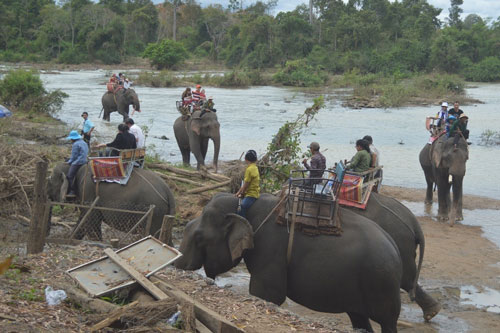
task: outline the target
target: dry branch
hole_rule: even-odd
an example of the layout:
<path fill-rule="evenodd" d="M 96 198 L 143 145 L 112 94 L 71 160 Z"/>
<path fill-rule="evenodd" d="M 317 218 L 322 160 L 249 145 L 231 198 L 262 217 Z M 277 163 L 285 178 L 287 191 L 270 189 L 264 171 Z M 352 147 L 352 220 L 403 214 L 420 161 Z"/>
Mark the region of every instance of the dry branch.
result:
<path fill-rule="evenodd" d="M 181 175 L 191 177 L 207 178 L 218 181 L 224 181 L 230 179 L 223 175 L 218 174 L 214 174 L 207 171 L 193 171 L 177 168 L 165 163 L 152 163 L 147 165 L 149 168 L 153 168 L 160 169 L 172 172 Z"/>
<path fill-rule="evenodd" d="M 171 175 L 167 175 L 159 172 L 154 172 L 164 179 L 171 181 L 178 181 L 193 185 L 198 186 L 204 186 L 204 184 L 197 182 L 184 178 Z"/>
<path fill-rule="evenodd" d="M 185 193 L 189 194 L 192 194 L 199 193 L 218 188 L 228 185 L 231 183 L 231 180 L 226 180 L 224 182 L 203 187 L 190 190 L 189 190 Z"/>

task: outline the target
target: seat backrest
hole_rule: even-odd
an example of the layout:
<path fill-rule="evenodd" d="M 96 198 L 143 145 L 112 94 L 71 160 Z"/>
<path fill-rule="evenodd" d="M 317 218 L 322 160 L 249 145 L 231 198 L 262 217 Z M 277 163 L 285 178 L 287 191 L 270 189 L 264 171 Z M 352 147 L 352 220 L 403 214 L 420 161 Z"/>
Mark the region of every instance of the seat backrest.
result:
<path fill-rule="evenodd" d="M 340 161 L 337 165 L 335 171 L 336 176 L 336 180 L 341 183 L 343 182 L 343 180 L 345 173 L 345 167 L 342 161 Z"/>

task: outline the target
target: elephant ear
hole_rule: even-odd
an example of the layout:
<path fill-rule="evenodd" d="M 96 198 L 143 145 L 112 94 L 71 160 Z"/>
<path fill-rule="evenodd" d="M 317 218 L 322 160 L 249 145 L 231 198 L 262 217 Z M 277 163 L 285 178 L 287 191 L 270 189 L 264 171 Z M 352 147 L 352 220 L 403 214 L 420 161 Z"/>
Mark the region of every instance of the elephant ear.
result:
<path fill-rule="evenodd" d="M 244 218 L 239 215 L 232 213 L 226 215 L 226 220 L 228 223 L 226 232 L 228 241 L 228 245 L 231 253 L 232 260 L 234 261 L 241 257 L 244 250 L 253 248 L 253 230 L 249 222 Z"/>
<path fill-rule="evenodd" d="M 62 183 L 60 190 L 60 199 L 63 203 L 65 200 L 69 184 L 65 173 L 61 171 Z"/>
<path fill-rule="evenodd" d="M 201 120 L 199 119 L 192 119 L 190 125 L 192 131 L 198 135 L 200 135 L 201 129 Z"/>

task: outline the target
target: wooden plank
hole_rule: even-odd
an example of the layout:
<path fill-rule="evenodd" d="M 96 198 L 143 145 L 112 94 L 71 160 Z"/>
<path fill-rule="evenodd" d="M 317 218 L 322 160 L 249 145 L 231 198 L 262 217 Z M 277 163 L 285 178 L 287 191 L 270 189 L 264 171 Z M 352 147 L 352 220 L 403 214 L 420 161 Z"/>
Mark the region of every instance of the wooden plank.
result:
<path fill-rule="evenodd" d="M 203 192 L 219 188 L 230 184 L 232 180 L 228 180 L 221 183 L 211 185 L 189 190 L 185 193 L 190 194 L 194 194 Z"/>
<path fill-rule="evenodd" d="M 148 211 L 137 211 L 121 209 L 116 208 L 106 207 L 95 206 L 94 209 L 108 211 L 120 212 L 134 214 L 138 214 L 142 215 L 146 213 Z M 89 205 L 78 204 L 65 202 L 55 202 L 51 201 L 48 203 L 52 206 L 56 205 L 72 207 L 81 208 L 89 208 Z"/>
<path fill-rule="evenodd" d="M 301 188 L 297 187 L 294 192 L 294 198 L 292 210 L 292 220 L 290 228 L 290 232 L 288 241 L 287 256 L 287 263 L 289 263 L 291 258 L 294 237 L 295 227 L 296 217 L 298 206 L 298 202 L 300 189 Z"/>
<path fill-rule="evenodd" d="M 109 326 L 119 319 L 127 310 L 135 306 L 140 302 L 136 301 L 135 301 L 122 307 L 112 312 L 108 317 L 96 324 L 91 327 L 90 332 L 94 332 Z"/>
<path fill-rule="evenodd" d="M 111 249 L 107 248 L 104 252 L 112 260 L 118 265 L 122 268 L 157 299 L 162 300 L 169 297 L 161 290 L 157 287 L 143 275 L 136 270 L 124 259 L 117 254 Z"/>
<path fill-rule="evenodd" d="M 171 241 L 173 224 L 174 224 L 175 216 L 169 215 L 165 215 L 163 219 L 162 224 L 160 231 L 159 240 L 160 241 L 168 245 Z"/>
<path fill-rule="evenodd" d="M 42 252 L 44 247 L 47 227 L 47 221 L 43 221 L 46 216 L 48 217 L 45 212 L 46 211 L 47 195 L 47 175 L 48 163 L 45 161 L 38 161 L 36 167 L 36 172 L 34 188 L 34 200 L 30 224 L 27 246 L 27 254 L 33 254 Z"/>
<path fill-rule="evenodd" d="M 214 311 L 194 299 L 174 286 L 163 280 L 155 276 L 151 276 L 150 279 L 162 290 L 167 294 L 181 302 L 188 302 L 193 304 L 196 318 L 202 323 L 211 331 L 215 333 L 243 333 L 245 332 Z"/>
<path fill-rule="evenodd" d="M 209 329 L 201 322 L 197 319 L 195 319 L 196 329 L 199 333 L 211 333 L 213 332 Z"/>

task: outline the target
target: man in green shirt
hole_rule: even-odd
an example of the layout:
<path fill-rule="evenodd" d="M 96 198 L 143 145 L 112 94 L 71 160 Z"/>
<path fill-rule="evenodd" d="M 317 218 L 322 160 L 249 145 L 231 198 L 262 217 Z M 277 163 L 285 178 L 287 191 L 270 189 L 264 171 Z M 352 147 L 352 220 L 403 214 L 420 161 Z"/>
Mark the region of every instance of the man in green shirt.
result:
<path fill-rule="evenodd" d="M 257 153 L 253 150 L 249 150 L 245 155 L 245 161 L 248 165 L 244 177 L 244 183 L 240 190 L 234 195 L 239 198 L 242 198 L 240 212 L 239 210 L 238 214 L 246 219 L 246 213 L 259 197 L 260 195 L 260 177 L 257 165 L 256 166 L 257 157 Z"/>
<path fill-rule="evenodd" d="M 449 137 L 454 137 L 454 149 L 457 149 L 457 145 L 461 135 L 459 134 L 462 134 L 465 140 L 467 140 L 469 136 L 469 130 L 467 130 L 467 124 L 468 118 L 465 114 L 461 114 L 458 120 L 456 120 L 450 128 Z"/>
<path fill-rule="evenodd" d="M 357 152 L 348 164 L 346 168 L 347 170 L 351 170 L 355 172 L 362 172 L 366 171 L 370 168 L 371 162 L 371 156 L 369 144 L 366 140 L 361 139 L 356 141 L 356 148 Z"/>

